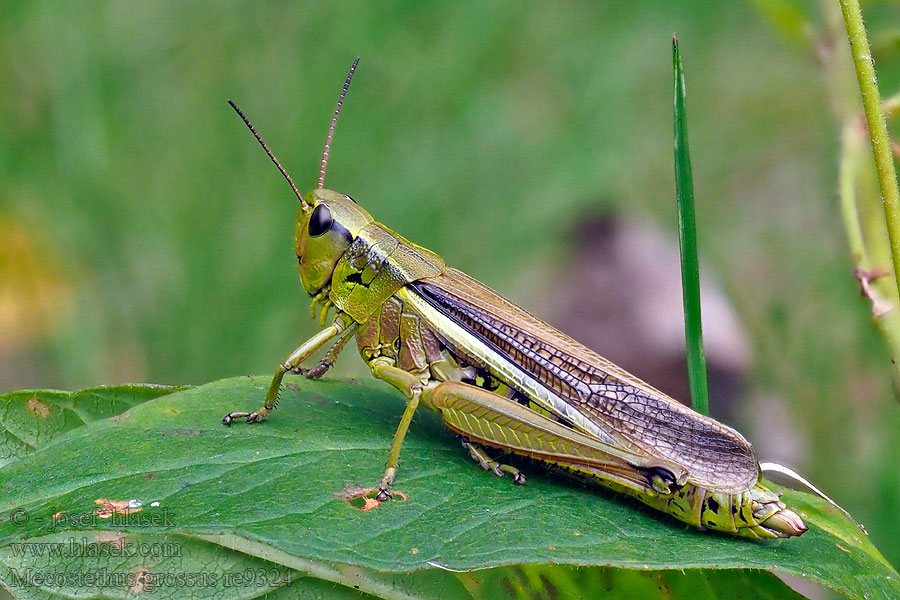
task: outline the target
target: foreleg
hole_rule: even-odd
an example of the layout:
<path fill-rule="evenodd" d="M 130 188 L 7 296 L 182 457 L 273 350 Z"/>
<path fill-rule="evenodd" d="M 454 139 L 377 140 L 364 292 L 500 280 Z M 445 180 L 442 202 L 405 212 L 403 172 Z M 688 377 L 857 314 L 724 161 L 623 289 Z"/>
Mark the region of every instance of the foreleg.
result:
<path fill-rule="evenodd" d="M 273 377 L 266 395 L 264 404 L 256 411 L 251 413 L 238 411 L 229 412 L 223 419 L 223 423 L 230 426 L 233 420 L 246 417 L 246 422 L 250 423 L 262 421 L 277 404 L 280 386 L 285 373 L 291 371 L 316 352 L 327 342 L 345 330 L 346 326 L 344 320 L 336 319 L 332 325 L 310 338 L 294 351 L 280 364 Z"/>

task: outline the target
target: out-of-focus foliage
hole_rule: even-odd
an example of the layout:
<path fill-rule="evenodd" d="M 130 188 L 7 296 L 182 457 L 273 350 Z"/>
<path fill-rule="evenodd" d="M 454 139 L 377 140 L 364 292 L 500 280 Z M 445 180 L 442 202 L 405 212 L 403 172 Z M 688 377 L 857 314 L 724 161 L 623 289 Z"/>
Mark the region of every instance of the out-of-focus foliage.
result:
<path fill-rule="evenodd" d="M 313 329 L 290 252 L 295 199 L 225 101 L 230 96 L 244 108 L 303 190 L 314 185 L 324 135 L 341 81 L 355 55 L 363 57 L 333 143 L 327 186 L 352 194 L 381 221 L 537 311 L 560 285 L 577 285 L 577 278 L 552 278 L 576 248 L 571 230 L 586 215 L 613 211 L 675 231 L 671 139 L 671 33 L 678 31 L 688 80 L 688 104 L 701 259 L 727 290 L 754 345 L 738 427 L 752 439 L 762 457 L 790 461 L 860 519 L 891 562 L 899 563 L 900 417 L 892 392 L 888 359 L 854 279 L 835 197 L 840 127 L 833 115 L 836 89 L 820 65 L 845 51 L 841 40 L 816 37 L 829 18 L 815 2 L 790 4 L 788 34 L 770 16 L 782 3 L 657 2 L 632 3 L 330 3 L 313 6 L 288 3 L 5 3 L 0 31 L 0 229 L 23 237 L 13 246 L 0 239 L 0 388 L 85 386 L 136 380 L 183 384 L 248 373 L 266 373 Z M 898 15 L 897 3 L 871 2 L 865 8 L 885 97 L 900 87 L 900 54 L 890 36 Z M 348 356 L 339 362 L 338 373 L 359 362 Z M 4 324 L 24 321 L 14 337 Z"/>

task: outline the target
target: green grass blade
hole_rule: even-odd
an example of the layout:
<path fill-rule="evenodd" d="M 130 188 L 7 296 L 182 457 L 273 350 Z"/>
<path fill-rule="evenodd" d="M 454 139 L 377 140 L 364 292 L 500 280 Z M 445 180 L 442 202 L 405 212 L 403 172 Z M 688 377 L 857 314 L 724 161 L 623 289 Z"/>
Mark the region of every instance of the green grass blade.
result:
<path fill-rule="evenodd" d="M 698 257 L 693 189 L 686 120 L 684 76 L 679 51 L 677 37 L 673 36 L 674 90 L 674 144 L 676 193 L 678 216 L 687 359 L 692 403 L 693 409 L 702 414 L 708 414 L 708 396 L 706 367 L 702 335 Z"/>

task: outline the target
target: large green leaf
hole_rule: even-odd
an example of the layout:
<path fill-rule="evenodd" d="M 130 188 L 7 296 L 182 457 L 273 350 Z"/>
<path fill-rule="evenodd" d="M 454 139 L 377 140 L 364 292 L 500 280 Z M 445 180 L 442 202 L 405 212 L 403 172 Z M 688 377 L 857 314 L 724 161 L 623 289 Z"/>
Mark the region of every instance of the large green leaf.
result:
<path fill-rule="evenodd" d="M 402 407 L 402 397 L 387 388 L 332 381 L 291 383 L 283 389 L 281 407 L 263 424 L 225 428 L 219 420 L 227 410 L 256 408 L 269 381 L 263 378 L 235 378 L 168 395 L 133 407 L 119 416 L 76 428 L 54 443 L 0 469 L 1 546 L 59 532 L 61 528 L 88 528 L 204 536 L 205 540 L 293 568 L 335 564 L 387 572 L 480 568 L 521 563 L 613 566 L 634 569 L 759 569 L 801 576 L 858 598 L 895 597 L 900 594 L 897 574 L 853 523 L 822 501 L 803 493 L 787 492 L 784 500 L 803 515 L 811 529 L 801 537 L 771 542 L 755 542 L 696 531 L 632 501 L 546 475 L 541 465 L 528 465 L 529 485 L 521 486 L 493 478 L 469 462 L 435 415 L 422 411 L 407 437 L 396 486 L 409 500 L 389 502 L 367 512 L 352 507 L 343 496 L 353 489 L 372 486 L 379 478 L 391 436 Z M 94 513 L 98 500 L 140 503 L 140 512 L 103 519 Z"/>
<path fill-rule="evenodd" d="M 351 599 L 376 596 L 414 600 L 445 600 L 453 598 L 494 599 L 581 599 L 589 591 L 602 592 L 607 600 L 638 598 L 651 600 L 683 597 L 768 600 L 800 598 L 769 573 L 745 571 L 658 571 L 619 569 L 607 567 L 580 568 L 558 565 L 525 565 L 487 569 L 463 574 L 433 568 L 413 573 L 380 573 L 346 565 L 294 560 L 299 569 L 251 556 L 196 538 L 156 533 L 94 531 L 57 533 L 0 548 L 0 564 L 5 568 L 0 580 L 17 598 L 69 598 L 76 589 L 80 598 L 126 598 L 142 592 L 152 592 L 154 598 L 273 598 L 321 598 Z"/>

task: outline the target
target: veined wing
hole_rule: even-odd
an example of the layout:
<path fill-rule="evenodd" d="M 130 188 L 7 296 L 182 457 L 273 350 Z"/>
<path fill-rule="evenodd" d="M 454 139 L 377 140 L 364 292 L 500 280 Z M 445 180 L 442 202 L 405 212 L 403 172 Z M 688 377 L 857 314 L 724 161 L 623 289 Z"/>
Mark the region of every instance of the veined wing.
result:
<path fill-rule="evenodd" d="M 751 488 L 759 476 L 757 460 L 750 443 L 734 430 L 679 403 L 504 298 L 483 284 L 459 271 L 448 267 L 442 275 L 411 283 L 410 287 L 431 306 L 458 324 L 521 369 L 596 425 L 603 438 L 626 441 L 628 446 L 649 456 L 668 459 L 686 469 L 692 482 L 710 489 L 725 491 L 742 491 Z M 597 434 L 576 424 L 576 428 L 589 435 Z"/>

